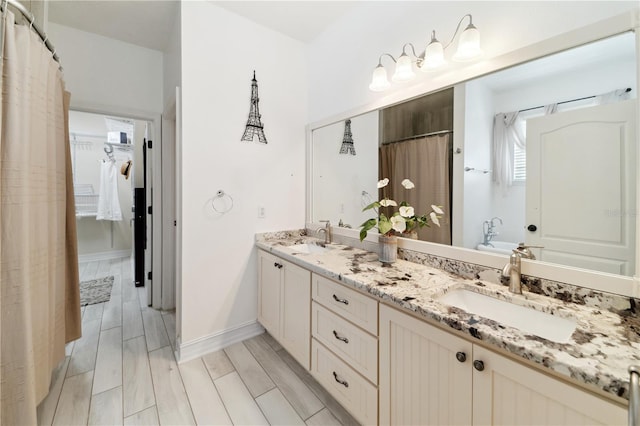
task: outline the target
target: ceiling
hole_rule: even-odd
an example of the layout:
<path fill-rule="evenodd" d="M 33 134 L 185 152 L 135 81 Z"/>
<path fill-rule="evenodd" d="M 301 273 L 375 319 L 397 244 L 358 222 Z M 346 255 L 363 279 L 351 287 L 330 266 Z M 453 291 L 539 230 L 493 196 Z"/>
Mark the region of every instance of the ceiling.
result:
<path fill-rule="evenodd" d="M 179 2 L 171 0 L 132 0 L 128 1 L 110 0 L 56 0 L 49 2 L 49 20 L 55 23 L 156 50 L 162 51 L 168 46 L 171 30 L 178 15 Z M 354 1 L 212 1 L 217 5 L 261 25 L 305 43 L 311 42 L 333 22 L 358 3 Z"/>
<path fill-rule="evenodd" d="M 305 43 L 311 42 L 342 15 L 359 3 L 355 1 L 214 1 L 215 4 L 237 14 L 245 17 L 252 21 Z"/>
<path fill-rule="evenodd" d="M 163 50 L 168 46 L 171 30 L 178 15 L 179 2 L 173 1 L 156 1 L 152 0 L 138 1 L 112 1 L 66 0 L 49 1 L 49 21 L 70 27 L 156 50 Z"/>
<path fill-rule="evenodd" d="M 545 79 L 553 75 L 559 75 L 587 69 L 595 64 L 612 63 L 619 63 L 623 61 L 635 61 L 635 35 L 632 31 L 564 51 L 557 54 L 551 55 L 484 76 L 482 79 L 485 85 L 498 92 L 513 90 L 523 85 Z"/>

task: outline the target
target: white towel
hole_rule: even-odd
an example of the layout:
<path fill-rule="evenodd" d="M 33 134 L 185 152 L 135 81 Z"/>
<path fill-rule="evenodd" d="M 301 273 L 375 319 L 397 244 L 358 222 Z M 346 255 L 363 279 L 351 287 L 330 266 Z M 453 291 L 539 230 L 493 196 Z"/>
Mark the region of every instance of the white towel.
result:
<path fill-rule="evenodd" d="M 117 181 L 118 176 L 116 166 L 114 161 L 107 160 L 102 162 L 101 167 L 101 175 L 97 214 L 96 220 L 101 220 L 122 221 L 122 214 L 119 199 Z"/>

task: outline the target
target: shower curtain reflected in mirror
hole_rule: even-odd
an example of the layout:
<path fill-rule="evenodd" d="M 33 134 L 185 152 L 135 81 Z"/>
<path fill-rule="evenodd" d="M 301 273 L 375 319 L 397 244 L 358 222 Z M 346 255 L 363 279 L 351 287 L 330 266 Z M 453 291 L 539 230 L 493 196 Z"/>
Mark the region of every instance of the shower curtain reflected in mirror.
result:
<path fill-rule="evenodd" d="M 65 356 L 65 342 L 77 339 L 81 335 L 75 215 L 67 120 L 69 100 L 59 66 L 41 40 L 28 26 L 16 25 L 14 14 L 8 11 L 3 25 L 4 57 L 2 62 L 0 140 L 0 233 L 1 365 L 1 424 L 37 424 L 36 407 L 49 391 L 52 372 Z"/>
<path fill-rule="evenodd" d="M 385 144 L 380 147 L 379 158 L 379 176 L 381 180 L 387 176 L 390 180 L 387 196 L 399 203 L 405 201 L 414 208 L 417 216 L 431 211 L 431 205 L 441 205 L 446 213 L 440 221 L 440 227 L 433 225 L 418 230 L 418 239 L 443 244 L 451 245 L 451 187 L 450 183 L 451 175 L 451 157 L 452 153 L 451 134 L 441 134 L 405 141 Z M 415 188 L 410 190 L 404 189 L 401 183 L 406 177 L 415 184 Z"/>

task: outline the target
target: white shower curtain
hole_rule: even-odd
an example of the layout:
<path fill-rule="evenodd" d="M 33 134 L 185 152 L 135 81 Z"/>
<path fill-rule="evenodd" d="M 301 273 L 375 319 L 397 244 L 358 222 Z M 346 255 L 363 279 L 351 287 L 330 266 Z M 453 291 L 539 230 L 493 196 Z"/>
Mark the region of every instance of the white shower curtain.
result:
<path fill-rule="evenodd" d="M 7 12 L 4 24 L 4 58 L 2 62 L 0 137 L 0 270 L 1 336 L 0 340 L 1 402 L 0 424 L 7 425 L 37 424 L 36 406 L 48 394 L 52 371 L 65 357 L 65 343 L 80 336 L 80 315 L 75 214 L 68 131 L 68 97 L 59 67 L 40 39 L 28 26 L 16 25 L 14 14 Z"/>

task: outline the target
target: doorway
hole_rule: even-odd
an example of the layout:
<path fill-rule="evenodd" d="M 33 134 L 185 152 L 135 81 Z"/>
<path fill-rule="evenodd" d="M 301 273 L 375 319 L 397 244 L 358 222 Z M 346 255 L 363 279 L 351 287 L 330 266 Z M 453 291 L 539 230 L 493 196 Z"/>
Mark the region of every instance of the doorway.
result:
<path fill-rule="evenodd" d="M 142 119 L 72 110 L 69 114 L 69 128 L 74 188 L 75 192 L 79 262 L 107 262 L 115 259 L 130 258 L 132 282 L 122 283 L 126 285 L 146 286 L 148 293 L 152 291 L 149 281 L 152 277 L 152 265 L 153 235 L 147 224 L 151 225 L 153 221 L 148 219 L 148 207 L 150 198 L 146 197 L 147 188 L 152 188 L 151 161 L 145 161 L 144 149 L 152 130 L 153 122 Z"/>

